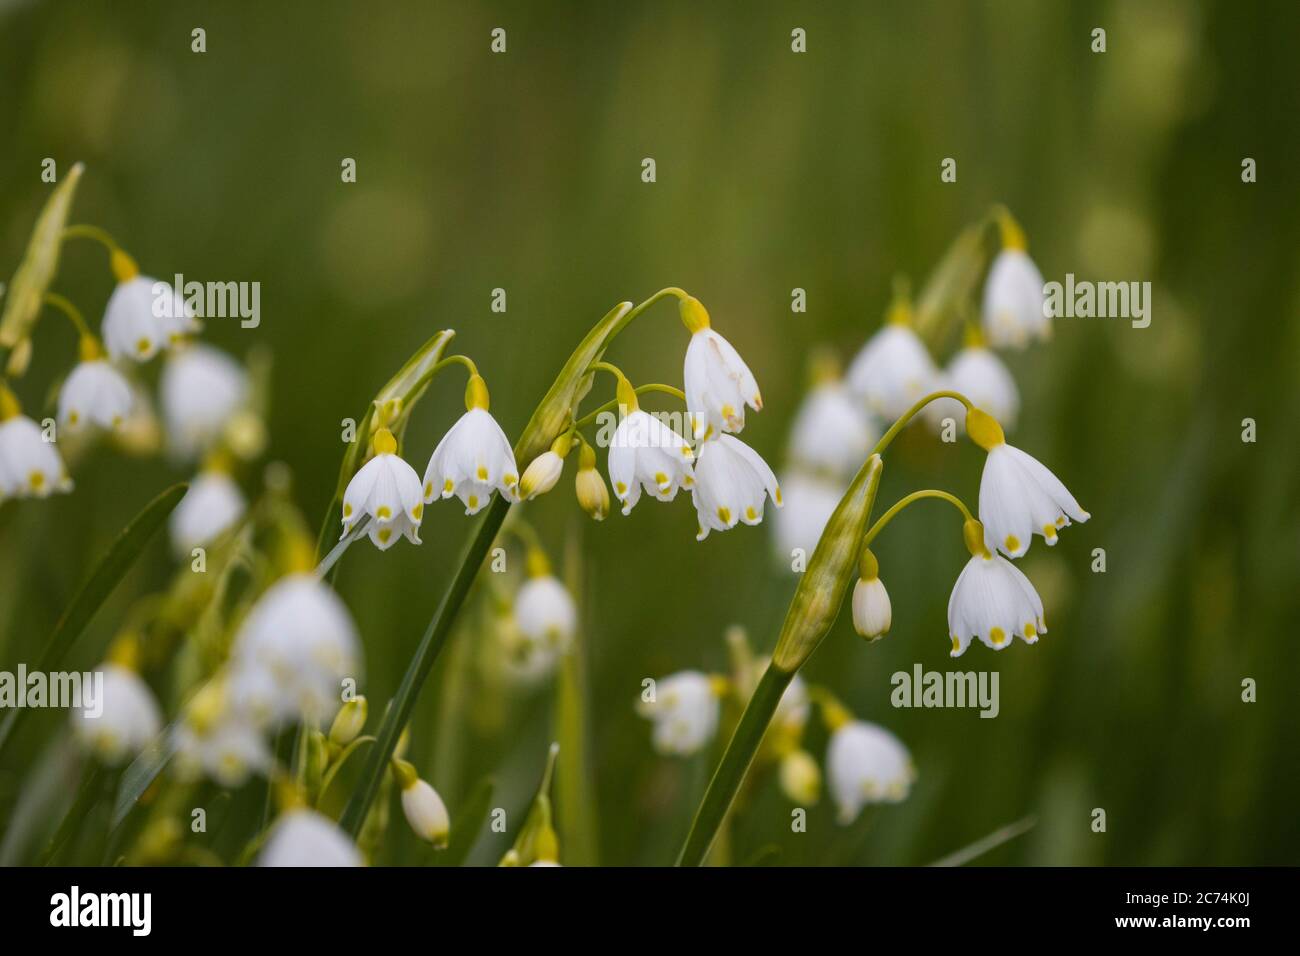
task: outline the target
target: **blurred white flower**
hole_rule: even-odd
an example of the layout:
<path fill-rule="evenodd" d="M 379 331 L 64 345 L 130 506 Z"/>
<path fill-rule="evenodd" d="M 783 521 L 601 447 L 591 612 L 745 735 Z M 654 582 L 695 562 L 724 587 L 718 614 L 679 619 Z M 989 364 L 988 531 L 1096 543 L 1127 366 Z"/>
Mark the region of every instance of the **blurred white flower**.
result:
<path fill-rule="evenodd" d="M 609 475 L 616 496 L 622 503 L 623 514 L 628 514 L 639 500 L 643 489 L 660 501 L 672 501 L 680 487 L 690 488 L 694 481 L 692 463 L 694 455 L 685 439 L 659 419 L 633 406 L 619 423 L 610 441 L 608 456 Z"/>
<path fill-rule="evenodd" d="M 882 580 L 874 576 L 869 579 L 860 577 L 855 586 L 852 597 L 852 617 L 855 629 L 858 634 L 870 640 L 877 640 L 889 631 L 892 621 L 892 610 L 889 597 Z"/>
<path fill-rule="evenodd" d="M 716 733 L 720 712 L 720 701 L 715 680 L 708 675 L 698 671 L 683 671 L 657 681 L 654 701 L 639 700 L 638 710 L 641 715 L 653 721 L 653 742 L 656 750 L 665 755 L 689 756 L 699 751 L 711 741 Z"/>
<path fill-rule="evenodd" d="M 236 710 L 255 712 L 258 717 L 268 714 L 272 721 L 302 719 L 318 722 L 334 711 L 339 702 L 344 678 L 357 676 L 360 655 L 359 641 L 350 612 L 332 588 L 319 581 L 312 572 L 290 574 L 273 584 L 250 610 L 234 638 L 230 660 L 230 700 Z"/>
<path fill-rule="evenodd" d="M 730 435 L 720 435 L 714 439 L 701 443 L 694 465 L 695 484 L 690 488 L 699 523 L 698 541 L 706 538 L 711 530 L 723 531 L 734 527 L 738 520 L 753 526 L 761 522 L 766 496 L 770 495 L 778 508 L 782 506 L 781 490 L 772 470 L 752 448 Z"/>
<path fill-rule="evenodd" d="M 489 503 L 495 490 L 499 490 L 507 500 L 516 500 L 518 496 L 518 470 L 509 440 L 486 407 L 473 407 L 466 411 L 441 440 L 433 452 L 424 475 L 423 496 L 425 503 L 455 495 L 466 505 L 466 514 L 475 514 Z"/>
<path fill-rule="evenodd" d="M 89 423 L 104 429 L 115 430 L 122 426 L 132 409 L 132 387 L 126 377 L 111 364 L 102 358 L 81 361 L 66 378 L 60 390 L 58 401 L 58 420 L 61 425 L 73 431 Z"/>
<path fill-rule="evenodd" d="M 560 649 L 566 648 L 576 629 L 577 611 L 572 597 L 560 581 L 547 572 L 531 577 L 520 587 L 514 602 L 514 618 L 521 634 L 532 643 Z"/>
<path fill-rule="evenodd" d="M 699 440 L 725 432 L 738 433 L 744 428 L 744 409 L 746 405 L 758 412 L 762 407 L 762 398 L 753 374 L 733 346 L 723 337 L 709 327 L 709 318 L 703 306 L 693 297 L 682 301 L 680 308 L 683 320 L 692 334 L 684 362 L 684 390 L 695 439 Z"/>
<path fill-rule="evenodd" d="M 1009 561 L 999 555 L 987 553 L 971 557 L 959 575 L 951 594 L 948 609 L 948 624 L 952 646 L 950 657 L 961 656 L 975 637 L 994 650 L 1006 649 L 1016 635 L 1029 644 L 1037 643 L 1038 636 L 1047 632 L 1041 599 L 1027 577 Z"/>
<path fill-rule="evenodd" d="M 1050 336 L 1051 325 L 1044 308 L 1044 280 L 1038 269 L 1023 248 L 1006 247 L 998 254 L 991 268 L 984 288 L 982 326 L 988 341 L 994 347 L 1024 348 L 1031 339 L 1045 339 Z"/>
<path fill-rule="evenodd" d="M 105 764 L 116 765 L 134 756 L 155 738 L 161 728 L 161 714 L 151 689 L 134 670 L 116 663 L 103 663 L 98 670 L 103 674 L 102 697 L 102 711 L 97 717 L 88 715 L 82 710 L 72 710 L 74 733 L 83 746 Z"/>
<path fill-rule="evenodd" d="M 1020 401 L 1017 386 L 1009 371 L 999 357 L 989 349 L 977 345 L 965 347 L 957 353 L 935 383 L 935 389 L 951 390 L 963 394 L 976 406 L 990 413 L 1007 428 L 1013 428 L 1018 415 Z M 959 433 L 964 429 L 965 409 L 956 399 L 942 398 L 930 403 L 926 409 L 927 420 L 935 430 L 939 430 L 945 418 L 953 418 Z"/>
<path fill-rule="evenodd" d="M 772 720 L 772 725 L 793 734 L 801 732 L 809 717 L 811 706 L 807 686 L 802 677 L 795 673 L 779 701 Z M 755 663 L 762 665 L 756 669 L 759 677 L 767 669 L 770 659 L 764 658 Z"/>
<path fill-rule="evenodd" d="M 856 819 L 863 806 L 870 803 L 899 802 L 906 798 L 916 775 L 910 755 L 905 746 L 890 732 L 876 725 L 851 719 L 833 731 L 829 742 L 826 761 L 830 790 L 838 809 L 838 822 L 843 825 Z"/>
<path fill-rule="evenodd" d="M 4 386 L 0 384 L 0 499 L 7 498 L 46 497 L 53 493 L 71 491 L 73 484 L 53 441 L 46 441 L 42 428 L 36 422 L 22 414 L 16 401 Z"/>
<path fill-rule="evenodd" d="M 241 411 L 248 399 L 249 387 L 247 374 L 240 364 L 224 352 L 202 343 L 187 343 L 170 355 L 163 368 L 159 385 L 159 393 L 169 450 L 180 460 L 193 460 L 214 446 L 231 420 Z"/>
<path fill-rule="evenodd" d="M 815 385 L 805 398 L 795 418 L 790 437 L 790 454 L 796 463 L 817 470 L 822 469 L 838 475 L 851 476 L 858 470 L 879 437 L 876 427 L 844 384 L 838 381 L 824 381 Z"/>
<path fill-rule="evenodd" d="M 354 867 L 363 865 L 361 853 L 348 835 L 326 816 L 308 808 L 297 808 L 284 813 L 275 824 L 258 859 L 258 865 L 265 867 Z"/>
<path fill-rule="evenodd" d="M 200 726 L 188 719 L 180 721 L 173 732 L 175 751 L 174 766 L 181 779 L 192 781 L 205 774 L 223 787 L 234 789 L 242 786 L 253 773 L 267 773 L 272 763 L 272 757 L 259 729 L 233 712 L 227 712 L 212 722 Z"/>
<path fill-rule="evenodd" d="M 924 344 L 905 321 L 892 319 L 865 344 L 848 369 L 846 380 L 851 391 L 864 401 L 869 411 L 887 421 L 893 421 L 901 416 L 917 401 L 933 390 L 937 371 Z"/>
<path fill-rule="evenodd" d="M 802 549 L 806 558 L 811 556 L 829 519 L 847 488 L 847 482 L 834 480 L 822 475 L 805 473 L 797 470 L 785 473 L 780 482 L 783 492 L 783 506 L 774 517 L 776 550 L 780 560 L 789 561 L 794 549 Z"/>
<path fill-rule="evenodd" d="M 177 343 L 185 336 L 198 331 L 200 326 L 180 294 L 168 284 L 146 276 L 136 275 L 118 283 L 109 299 L 101 327 L 102 337 L 110 355 L 114 360 L 129 359 L 139 362 L 149 361 L 162 348 Z"/>
<path fill-rule="evenodd" d="M 373 457 L 360 468 L 350 481 L 345 491 L 342 512 L 343 533 L 340 537 L 346 536 L 363 516 L 368 516 L 370 521 L 367 533 L 373 543 L 382 550 L 387 550 L 403 535 L 413 544 L 420 544 L 419 532 L 425 504 L 418 475 L 410 465 L 397 454 L 397 442 L 388 429 L 379 427 L 372 438 Z"/>
<path fill-rule="evenodd" d="M 188 558 L 193 548 L 207 546 L 242 519 L 246 509 L 246 501 L 237 484 L 223 469 L 209 469 L 199 473 L 191 483 L 189 488 L 170 516 L 169 529 L 174 551 L 179 556 Z"/>

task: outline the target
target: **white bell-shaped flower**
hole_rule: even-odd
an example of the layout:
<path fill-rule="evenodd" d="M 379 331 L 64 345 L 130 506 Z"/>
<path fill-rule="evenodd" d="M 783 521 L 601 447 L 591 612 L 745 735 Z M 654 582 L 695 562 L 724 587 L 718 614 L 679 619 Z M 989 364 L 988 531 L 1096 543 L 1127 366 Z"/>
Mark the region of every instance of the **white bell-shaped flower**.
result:
<path fill-rule="evenodd" d="M 540 551 L 534 550 L 528 554 L 529 578 L 519 589 L 514 602 L 514 618 L 520 632 L 528 641 L 561 649 L 567 647 L 576 629 L 577 611 L 573 599 L 562 583 L 550 573 L 545 557 Z"/>
<path fill-rule="evenodd" d="M 681 318 L 692 334 L 684 361 L 684 390 L 695 439 L 699 440 L 725 432 L 738 433 L 744 428 L 744 409 L 746 405 L 758 412 L 762 407 L 762 398 L 753 374 L 733 346 L 723 337 L 711 329 L 707 312 L 697 299 L 689 297 L 680 302 Z"/>
<path fill-rule="evenodd" d="M 247 673 L 266 675 L 275 695 L 272 701 L 272 720 L 307 719 L 321 721 L 338 706 L 344 678 L 356 678 L 361 653 L 355 625 L 345 604 L 332 589 L 308 571 L 288 575 L 270 586 L 249 612 L 235 636 L 231 652 L 231 687 L 243 689 L 252 696 L 257 686 L 255 681 L 241 685 L 240 676 Z"/>
<path fill-rule="evenodd" d="M 998 348 L 1023 348 L 1032 340 L 1050 338 L 1051 323 L 1045 309 L 1044 280 L 1036 265 L 1022 248 L 1005 248 L 995 257 L 984 287 L 982 326 L 989 343 Z"/>
<path fill-rule="evenodd" d="M 1005 443 L 1002 430 L 996 421 L 977 407 L 967 415 L 967 428 L 973 440 L 988 452 L 981 479 L 979 499 L 979 517 L 985 528 L 988 547 L 1015 559 L 1026 552 L 1034 534 L 1041 535 L 1049 546 L 1056 543 L 1059 530 L 1074 521 L 1086 522 L 1090 516 L 1052 472 L 1029 454 Z"/>
<path fill-rule="evenodd" d="M 846 380 L 851 391 L 864 401 L 869 411 L 887 421 L 898 419 L 915 403 L 933 389 L 937 371 L 925 346 L 912 328 L 910 307 L 901 296 L 894 301 L 885 325 L 867 341 L 849 367 Z"/>
<path fill-rule="evenodd" d="M 663 501 L 673 501 L 679 488 L 690 488 L 694 482 L 692 466 L 694 455 L 685 439 L 657 417 L 640 410 L 633 395 L 631 403 L 623 403 L 629 409 L 618 425 L 610 441 L 608 452 L 609 475 L 615 495 L 622 504 L 622 514 L 629 514 L 640 498 L 643 489 L 657 499 Z"/>
<path fill-rule="evenodd" d="M 387 550 L 403 535 L 413 544 L 420 544 L 419 531 L 424 511 L 425 500 L 417 473 L 397 452 L 396 440 L 387 428 L 378 428 L 372 438 L 373 457 L 360 468 L 350 481 L 345 491 L 342 510 L 343 536 L 347 535 L 363 517 L 368 517 L 367 535 L 380 550 Z"/>
<path fill-rule="evenodd" d="M 247 403 L 249 391 L 248 377 L 243 367 L 226 353 L 202 343 L 187 343 L 168 357 L 160 378 L 159 395 L 169 449 L 181 460 L 193 460 L 214 446 L 228 425 Z"/>
<path fill-rule="evenodd" d="M 133 757 L 155 738 L 161 728 L 161 714 L 156 700 L 150 688 L 134 670 L 121 664 L 108 662 L 96 670 L 102 675 L 101 701 L 97 702 L 98 716 L 84 709 L 73 710 L 74 731 L 79 741 L 102 762 L 109 765 L 117 765 Z"/>
<path fill-rule="evenodd" d="M 194 548 L 207 546 L 236 524 L 244 515 L 247 505 L 243 494 L 231 476 L 218 466 L 201 471 L 169 517 L 169 530 L 174 552 L 181 557 L 188 557 Z"/>
<path fill-rule="evenodd" d="M 132 410 L 133 394 L 130 381 L 104 357 L 93 337 L 82 336 L 82 360 L 66 378 L 60 390 L 58 401 L 58 421 L 64 427 L 74 432 L 88 423 L 107 430 L 117 430 L 125 423 Z"/>
<path fill-rule="evenodd" d="M 873 641 L 883 637 L 889 630 L 892 623 L 892 608 L 888 594 L 878 575 L 878 566 L 874 553 L 865 548 L 862 556 L 860 574 L 852 596 L 852 617 L 855 629 L 859 635 Z"/>
<path fill-rule="evenodd" d="M 698 541 L 706 538 L 711 530 L 725 531 L 735 526 L 738 521 L 751 525 L 761 523 L 766 498 L 769 494 L 778 508 L 782 506 L 782 493 L 774 473 L 762 458 L 750 447 L 729 434 L 701 443 L 694 465 L 695 482 L 691 489 L 699 524 Z"/>
<path fill-rule="evenodd" d="M 653 721 L 653 742 L 657 751 L 666 755 L 688 756 L 698 752 L 712 740 L 716 732 L 720 713 L 720 702 L 716 680 L 699 671 L 682 671 L 658 681 L 654 690 L 654 699 L 639 701 L 639 714 Z"/>
<path fill-rule="evenodd" d="M 833 730 L 828 746 L 826 764 L 831 794 L 838 809 L 838 822 L 843 825 L 856 819 L 863 806 L 873 803 L 896 803 L 905 799 L 915 778 L 915 772 L 908 749 L 893 734 L 881 727 L 864 721 L 850 720 Z"/>
<path fill-rule="evenodd" d="M 357 867 L 363 865 L 363 858 L 356 845 L 346 833 L 330 819 L 314 810 L 303 807 L 288 811 L 276 822 L 258 858 L 257 865 L 264 867 Z"/>
<path fill-rule="evenodd" d="M 953 390 L 964 395 L 976 406 L 989 412 L 1007 428 L 1014 428 L 1020 405 L 1019 393 L 1015 381 L 1003 361 L 992 351 L 980 345 L 968 345 L 956 354 L 935 383 L 935 389 Z M 957 399 L 942 398 L 934 400 L 926 409 L 927 419 L 933 428 L 940 430 L 945 419 L 952 418 L 959 431 L 964 428 L 965 409 Z"/>
<path fill-rule="evenodd" d="M 846 490 L 848 483 L 823 475 L 796 470 L 785 473 L 780 480 L 783 496 L 783 506 L 774 517 L 775 545 L 777 556 L 782 562 L 790 561 L 795 551 L 802 551 L 805 560 L 811 557 L 826 525 Z"/>
<path fill-rule="evenodd" d="M 837 475 L 852 476 L 858 470 L 880 436 L 870 416 L 866 414 L 845 385 L 839 381 L 829 380 L 816 384 L 805 398 L 796 416 L 790 435 L 790 456 L 799 465 L 815 470 L 823 470 Z"/>
<path fill-rule="evenodd" d="M 7 498 L 46 497 L 53 493 L 70 491 L 73 485 L 53 439 L 47 441 L 46 432 L 36 422 L 22 414 L 18 402 L 7 388 L 0 384 L 0 499 Z"/>
<path fill-rule="evenodd" d="M 162 349 L 179 342 L 186 336 L 199 331 L 200 325 L 180 294 L 167 283 L 137 274 L 118 283 L 108 301 L 102 325 L 102 335 L 110 356 L 115 360 L 128 359 L 140 362 L 148 361 Z"/>
<path fill-rule="evenodd" d="M 419 778 L 413 766 L 402 760 L 394 760 L 393 767 L 401 792 L 401 803 L 405 817 L 412 829 L 419 838 L 438 847 L 445 847 L 449 836 L 450 820 L 445 804 L 435 789 L 427 782 Z"/>
<path fill-rule="evenodd" d="M 1016 636 L 1028 644 L 1036 643 L 1039 636 L 1047 631 L 1041 599 L 1027 577 L 1013 564 L 1001 556 L 985 550 L 972 556 L 960 573 L 953 588 L 948 606 L 948 624 L 952 648 L 949 656 L 960 657 L 975 637 L 994 650 L 1004 650 Z"/>
<path fill-rule="evenodd" d="M 486 386 L 478 375 L 473 374 L 465 396 L 467 411 L 443 437 L 433 452 L 424 475 L 423 496 L 425 503 L 455 495 L 466 505 L 466 514 L 472 515 L 488 505 L 494 492 L 499 490 L 507 500 L 518 500 L 519 474 L 510 442 L 490 412 Z"/>

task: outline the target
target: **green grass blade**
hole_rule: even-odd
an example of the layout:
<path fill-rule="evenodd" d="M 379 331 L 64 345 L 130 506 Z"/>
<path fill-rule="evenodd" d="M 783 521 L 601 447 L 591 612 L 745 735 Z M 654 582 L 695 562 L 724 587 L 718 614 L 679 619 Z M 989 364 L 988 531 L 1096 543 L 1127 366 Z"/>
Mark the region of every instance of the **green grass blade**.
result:
<path fill-rule="evenodd" d="M 83 630 L 115 589 L 153 535 L 164 522 L 186 492 L 187 484 L 177 484 L 167 489 L 150 502 L 121 532 L 101 559 L 62 615 L 33 669 L 46 672 L 57 668 Z M 15 707 L 0 726 L 0 755 L 13 735 L 27 709 Z"/>
<path fill-rule="evenodd" d="M 453 822 L 447 848 L 441 855 L 438 865 L 449 866 L 461 866 L 468 857 L 492 810 L 492 800 L 494 792 L 494 783 L 492 777 L 485 777 L 476 784 L 458 810 Z"/>

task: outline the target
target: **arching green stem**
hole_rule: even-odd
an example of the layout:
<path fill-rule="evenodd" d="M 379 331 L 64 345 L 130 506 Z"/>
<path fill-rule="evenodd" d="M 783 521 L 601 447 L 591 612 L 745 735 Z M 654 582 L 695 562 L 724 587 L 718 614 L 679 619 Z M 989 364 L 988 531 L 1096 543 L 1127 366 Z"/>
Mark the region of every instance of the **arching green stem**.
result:
<path fill-rule="evenodd" d="M 966 521 L 973 521 L 973 516 L 965 504 L 957 497 L 945 491 L 933 489 L 927 489 L 914 492 L 901 499 L 888 509 L 872 526 L 864 537 L 863 546 L 869 546 L 874 539 L 895 516 L 911 504 L 917 501 L 929 498 L 944 500 L 951 504 L 960 511 Z"/>

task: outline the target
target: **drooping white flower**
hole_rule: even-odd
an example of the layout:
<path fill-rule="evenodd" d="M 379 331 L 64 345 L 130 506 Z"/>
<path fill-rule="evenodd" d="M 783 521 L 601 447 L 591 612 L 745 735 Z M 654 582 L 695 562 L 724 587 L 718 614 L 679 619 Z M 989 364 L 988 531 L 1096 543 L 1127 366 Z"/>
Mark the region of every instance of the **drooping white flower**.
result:
<path fill-rule="evenodd" d="M 152 691 L 134 670 L 116 663 L 105 663 L 97 670 L 103 674 L 101 712 L 95 717 L 84 709 L 73 710 L 74 732 L 81 743 L 105 764 L 116 765 L 135 755 L 154 739 L 161 729 L 161 713 Z"/>
<path fill-rule="evenodd" d="M 449 816 L 443 800 L 431 785 L 417 776 L 413 767 L 403 760 L 395 762 L 401 791 L 401 804 L 408 823 L 419 838 L 440 848 L 446 845 L 450 828 Z"/>
<path fill-rule="evenodd" d="M 133 400 L 131 384 L 123 374 L 101 357 L 82 360 L 66 378 L 60 390 L 58 401 L 58 418 L 61 425 L 73 432 L 89 423 L 104 429 L 115 430 L 122 426 L 131 412 Z"/>
<path fill-rule="evenodd" d="M 549 449 L 531 462 L 520 479 L 518 487 L 520 500 L 530 500 L 552 490 L 562 475 L 564 459 L 553 450 Z"/>
<path fill-rule="evenodd" d="M 682 671 L 658 681 L 653 701 L 640 701 L 638 706 L 640 715 L 653 721 L 653 742 L 657 751 L 666 755 L 688 756 L 699 751 L 711 741 L 716 733 L 720 712 L 720 702 L 714 679 L 700 671 Z"/>
<path fill-rule="evenodd" d="M 233 789 L 242 786 L 253 773 L 266 773 L 272 765 L 272 757 L 259 728 L 233 711 L 228 711 L 215 720 L 200 727 L 188 719 L 180 721 L 173 732 L 176 753 L 173 764 L 180 778 L 191 781 L 205 775 L 224 787 Z"/>
<path fill-rule="evenodd" d="M 1041 599 L 1027 577 L 1013 564 L 1000 555 L 986 551 L 971 557 L 957 578 L 948 604 L 948 624 L 952 646 L 950 657 L 961 656 L 975 637 L 994 650 L 1006 649 L 1015 636 L 1030 644 L 1037 643 L 1038 636 L 1047 632 Z"/>
<path fill-rule="evenodd" d="M 526 639 L 537 644 L 563 649 L 571 640 L 576 628 L 577 611 L 573 599 L 562 583 L 552 575 L 544 571 L 531 577 L 520 587 L 514 602 L 514 617 L 520 632 Z"/>
<path fill-rule="evenodd" d="M 380 428 L 375 431 L 372 441 L 373 457 L 360 468 L 350 481 L 345 491 L 342 511 L 343 537 L 366 515 L 369 519 L 367 533 L 371 541 L 382 550 L 387 550 L 403 535 L 413 544 L 420 544 L 419 531 L 423 516 L 425 500 L 418 475 L 410 465 L 397 454 L 397 442 L 388 429 Z"/>
<path fill-rule="evenodd" d="M 502 675 L 512 684 L 528 687 L 535 686 L 552 675 L 559 663 L 562 649 L 559 644 L 535 640 L 524 635 L 516 620 L 513 607 L 503 605 L 495 609 L 490 628 L 491 640 L 481 644 L 481 664 L 490 676 Z"/>
<path fill-rule="evenodd" d="M 619 423 L 610 441 L 608 453 L 609 474 L 615 495 L 622 504 L 623 513 L 628 515 L 639 500 L 643 489 L 660 501 L 672 501 L 680 487 L 690 488 L 694 481 L 692 466 L 694 455 L 685 439 L 660 419 L 639 409 L 634 400 L 626 406 L 630 409 Z"/>
<path fill-rule="evenodd" d="M 271 721 L 304 718 L 319 721 L 333 711 L 340 698 L 342 680 L 356 676 L 360 657 L 356 628 L 347 607 L 333 590 L 309 572 L 290 574 L 271 586 L 254 605 L 239 628 L 232 645 L 230 685 L 233 697 L 242 692 L 247 700 L 233 700 L 237 709 L 257 705 L 268 708 Z M 270 701 L 256 696 L 259 687 L 271 689 Z M 252 675 L 245 684 L 240 682 L 244 675 Z"/>
<path fill-rule="evenodd" d="M 466 505 L 466 514 L 475 514 L 489 503 L 494 491 L 499 490 L 507 500 L 517 500 L 519 475 L 511 443 L 489 411 L 486 387 L 479 376 L 473 375 L 467 393 L 467 410 L 445 435 L 434 450 L 424 474 L 423 495 L 425 503 L 455 495 Z"/>
<path fill-rule="evenodd" d="M 785 473 L 780 482 L 783 492 L 783 505 L 774 518 L 777 556 L 783 561 L 789 561 L 795 549 L 802 550 L 806 559 L 811 556 L 827 523 L 847 488 L 847 483 L 834 480 L 822 475 L 796 471 Z"/>
<path fill-rule="evenodd" d="M 698 541 L 706 538 L 711 530 L 725 531 L 733 527 L 738 521 L 754 526 L 762 521 L 766 495 L 770 495 L 778 508 L 782 506 L 781 489 L 772 470 L 752 448 L 730 435 L 721 435 L 700 445 L 694 467 L 695 484 L 690 488 L 699 523 Z"/>
<path fill-rule="evenodd" d="M 744 428 L 744 409 L 746 405 L 758 412 L 762 407 L 762 398 L 753 374 L 735 349 L 726 339 L 711 329 L 707 312 L 697 299 L 689 296 L 680 303 L 681 317 L 692 335 L 684 361 L 684 391 L 691 418 L 694 437 L 698 440 L 725 432 L 738 433 Z"/>
<path fill-rule="evenodd" d="M 246 509 L 246 502 L 243 494 L 231 476 L 221 469 L 209 469 L 199 473 L 169 518 L 169 531 L 175 553 L 182 557 L 188 557 L 194 548 L 206 546 L 218 538 L 242 518 Z"/>
<path fill-rule="evenodd" d="M 855 629 L 859 635 L 874 641 L 882 637 L 889 631 L 892 621 L 892 610 L 888 593 L 879 577 L 866 578 L 860 577 L 856 583 L 852 597 L 852 617 Z"/>
<path fill-rule="evenodd" d="M 915 772 L 908 749 L 893 734 L 881 727 L 864 721 L 850 720 L 833 731 L 828 747 L 826 762 L 831 793 L 838 809 L 838 822 L 843 825 L 855 820 L 864 805 L 872 803 L 896 803 L 905 799 L 915 778 Z"/>
<path fill-rule="evenodd" d="M 1002 430 L 997 421 L 977 407 L 967 414 L 967 429 L 973 441 L 988 452 L 981 479 L 979 502 L 979 517 L 985 528 L 987 547 L 1015 558 L 1027 552 L 1033 533 L 1042 536 L 1049 546 L 1056 543 L 1059 529 L 1067 526 L 1073 521 L 1086 522 L 1090 516 L 1054 474 L 1037 460 L 1020 449 L 1006 444 Z"/>
<path fill-rule="evenodd" d="M 0 385 L 0 499 L 7 498 L 46 497 L 55 492 L 68 492 L 74 487 L 53 441 L 47 441 L 41 426 L 21 413 L 18 403 L 7 389 Z"/>
<path fill-rule="evenodd" d="M 989 412 L 1007 428 L 1013 428 L 1018 415 L 1020 402 L 1017 386 L 1006 366 L 998 356 L 989 349 L 977 345 L 963 348 L 952 360 L 936 382 L 935 388 L 955 391 L 964 395 L 976 406 Z M 926 409 L 927 419 L 936 430 L 941 429 L 944 418 L 952 418 L 960 430 L 964 426 L 965 410 L 956 399 L 942 398 L 934 401 Z"/>
<path fill-rule="evenodd" d="M 258 865 L 264 867 L 355 867 L 363 865 L 361 853 L 349 836 L 328 817 L 308 808 L 298 808 L 287 812 L 276 822 L 258 859 Z"/>
<path fill-rule="evenodd" d="M 202 343 L 188 343 L 170 355 L 163 369 L 159 385 L 160 400 L 169 449 L 181 460 L 192 460 L 215 445 L 229 423 L 246 404 L 249 390 L 248 377 L 243 367 L 226 353 Z"/>
<path fill-rule="evenodd" d="M 822 469 L 835 474 L 851 476 L 858 470 L 879 436 L 870 416 L 865 414 L 846 386 L 838 381 L 823 381 L 813 387 L 804 400 L 795 418 L 790 437 L 790 456 L 799 464 L 815 470 Z"/>
<path fill-rule="evenodd" d="M 869 411 L 887 421 L 899 418 L 916 402 L 932 390 L 936 377 L 936 368 L 925 346 L 910 325 L 910 311 L 904 303 L 895 303 L 890 320 L 862 348 L 848 369 L 846 380 L 851 391 L 864 401 Z"/>
<path fill-rule="evenodd" d="M 200 326 L 181 295 L 168 284 L 146 276 L 136 275 L 118 283 L 108 301 L 102 325 L 104 342 L 113 360 L 129 359 L 139 362 L 149 361 L 161 349 L 178 342 L 185 336 L 198 331 Z"/>
<path fill-rule="evenodd" d="M 1008 213 L 1003 212 L 999 218 L 1003 247 L 995 259 L 987 277 L 983 297 L 982 327 L 991 346 L 1022 348 L 1032 339 L 1046 339 L 1050 335 L 1051 325 L 1045 309 L 1043 277 L 1027 253 L 1024 233 Z"/>

